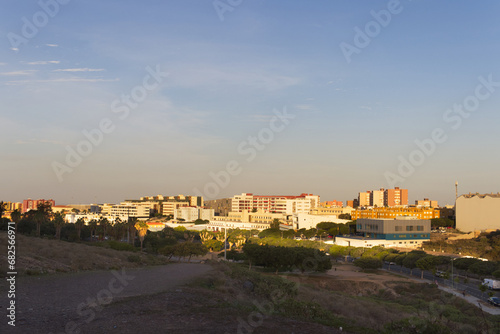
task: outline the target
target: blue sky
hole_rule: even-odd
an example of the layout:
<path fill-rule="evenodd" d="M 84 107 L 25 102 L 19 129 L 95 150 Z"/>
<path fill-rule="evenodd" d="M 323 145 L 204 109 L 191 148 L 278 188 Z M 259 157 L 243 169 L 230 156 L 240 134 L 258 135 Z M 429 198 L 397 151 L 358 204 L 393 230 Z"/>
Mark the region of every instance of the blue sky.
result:
<path fill-rule="evenodd" d="M 322 200 L 348 200 L 362 191 L 395 185 L 409 189 L 410 202 L 426 197 L 453 204 L 455 181 L 459 180 L 459 192 L 500 192 L 499 163 L 499 121 L 500 83 L 499 2 L 483 1 L 480 5 L 467 1 L 249 1 L 192 1 L 72 0 L 54 7 L 55 0 L 40 1 L 54 13 L 47 15 L 38 1 L 5 0 L 0 11 L 0 135 L 0 200 L 20 201 L 25 198 L 54 198 L 57 203 L 102 203 L 155 194 L 192 194 L 198 191 L 207 198 L 222 198 L 245 192 L 260 194 L 298 194 L 305 192 L 321 195 Z M 113 102 L 142 89 L 148 69 L 169 73 L 122 119 L 112 106 Z M 67 152 L 87 140 L 82 132 L 97 129 L 104 118 L 112 122 L 112 128 L 75 167 L 66 163 Z M 271 119 L 284 110 L 293 117 L 260 146 L 251 162 L 241 149 L 250 147 L 248 137 L 269 134 Z M 477 86 L 489 78 L 493 87 L 479 89 L 485 95 L 466 117 L 460 116 L 460 124 L 443 119 L 448 109 L 474 100 Z M 414 140 L 425 141 L 435 129 L 442 129 L 446 140 L 435 145 L 430 154 L 421 153 Z M 409 175 L 398 172 L 401 157 L 409 161 L 412 155 L 420 158 Z M 236 161 L 240 172 L 215 182 L 211 175 L 224 175 L 229 161 Z M 357 48 L 348 61 L 340 46 L 348 44 Z M 370 41 L 366 46 L 355 42 L 359 29 Z M 213 3 L 223 4 L 231 9 L 219 14 Z M 381 25 L 372 13 L 389 13 Z M 388 175 L 396 176 L 397 182 L 390 183 Z M 24 27 L 32 23 L 37 32 Z"/>

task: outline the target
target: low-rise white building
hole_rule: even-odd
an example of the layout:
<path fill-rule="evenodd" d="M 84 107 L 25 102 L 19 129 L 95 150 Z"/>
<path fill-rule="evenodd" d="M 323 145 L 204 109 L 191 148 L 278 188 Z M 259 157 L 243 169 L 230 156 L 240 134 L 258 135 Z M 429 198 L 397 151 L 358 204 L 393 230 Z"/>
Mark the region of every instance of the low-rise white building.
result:
<path fill-rule="evenodd" d="M 337 215 L 315 215 L 307 213 L 299 213 L 293 215 L 293 225 L 294 229 L 298 229 L 307 228 L 305 229 L 315 228 L 318 223 L 324 222 L 328 222 L 340 224 L 344 224 L 349 222 L 350 220 L 341 219 L 337 218 Z"/>
<path fill-rule="evenodd" d="M 357 232 L 363 233 L 363 236 L 348 237 L 335 237 L 335 244 L 343 246 L 366 247 L 380 246 L 389 247 L 395 247 L 416 248 L 421 246 L 424 241 L 430 241 L 431 224 L 430 220 L 422 219 L 418 219 L 414 217 L 399 217 L 392 219 L 358 219 L 356 223 L 357 227 Z"/>

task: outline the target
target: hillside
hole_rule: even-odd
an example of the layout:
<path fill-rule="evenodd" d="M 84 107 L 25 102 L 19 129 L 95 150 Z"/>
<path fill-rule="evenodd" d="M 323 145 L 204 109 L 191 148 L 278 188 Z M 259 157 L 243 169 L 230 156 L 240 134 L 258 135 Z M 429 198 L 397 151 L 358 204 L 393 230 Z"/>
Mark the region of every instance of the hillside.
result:
<path fill-rule="evenodd" d="M 166 258 L 159 256 L 155 256 L 144 254 L 138 252 L 120 251 L 102 247 L 91 246 L 84 244 L 32 237 L 28 237 L 18 233 L 16 236 L 16 269 L 19 275 L 33 275 L 60 272 L 74 272 L 86 270 L 102 270 L 122 268 L 131 268 L 146 265 L 159 264 L 166 263 Z M 1 230 L 0 235 L 0 249 L 7 250 L 7 233 Z M 7 271 L 7 258 L 3 255 L 0 259 L 0 269 L 3 276 Z"/>

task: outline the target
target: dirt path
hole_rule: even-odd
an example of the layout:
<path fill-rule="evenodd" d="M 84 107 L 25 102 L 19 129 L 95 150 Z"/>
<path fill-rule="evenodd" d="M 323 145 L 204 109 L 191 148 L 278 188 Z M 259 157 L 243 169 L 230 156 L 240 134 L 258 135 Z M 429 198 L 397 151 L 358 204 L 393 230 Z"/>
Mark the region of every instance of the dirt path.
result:
<path fill-rule="evenodd" d="M 94 320 L 105 305 L 118 302 L 129 297 L 153 295 L 182 285 L 194 278 L 208 273 L 211 269 L 210 265 L 202 264 L 177 263 L 163 266 L 107 271 L 86 272 L 35 277 L 18 277 L 16 284 L 16 328 L 7 325 L 7 297 L 5 280 L 0 283 L 1 293 L 0 300 L 1 314 L 0 333 L 86 333 L 85 326 Z"/>

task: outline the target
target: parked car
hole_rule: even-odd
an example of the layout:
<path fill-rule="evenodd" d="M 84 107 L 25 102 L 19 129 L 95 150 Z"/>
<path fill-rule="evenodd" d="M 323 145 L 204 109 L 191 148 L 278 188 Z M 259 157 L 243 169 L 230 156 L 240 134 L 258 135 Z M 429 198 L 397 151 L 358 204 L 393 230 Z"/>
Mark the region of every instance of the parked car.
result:
<path fill-rule="evenodd" d="M 446 276 L 446 272 L 440 271 L 436 271 L 436 276 L 439 277 L 444 278 Z"/>
<path fill-rule="evenodd" d="M 488 302 L 495 306 L 500 306 L 500 298 L 496 297 L 490 297 L 488 300 Z"/>

